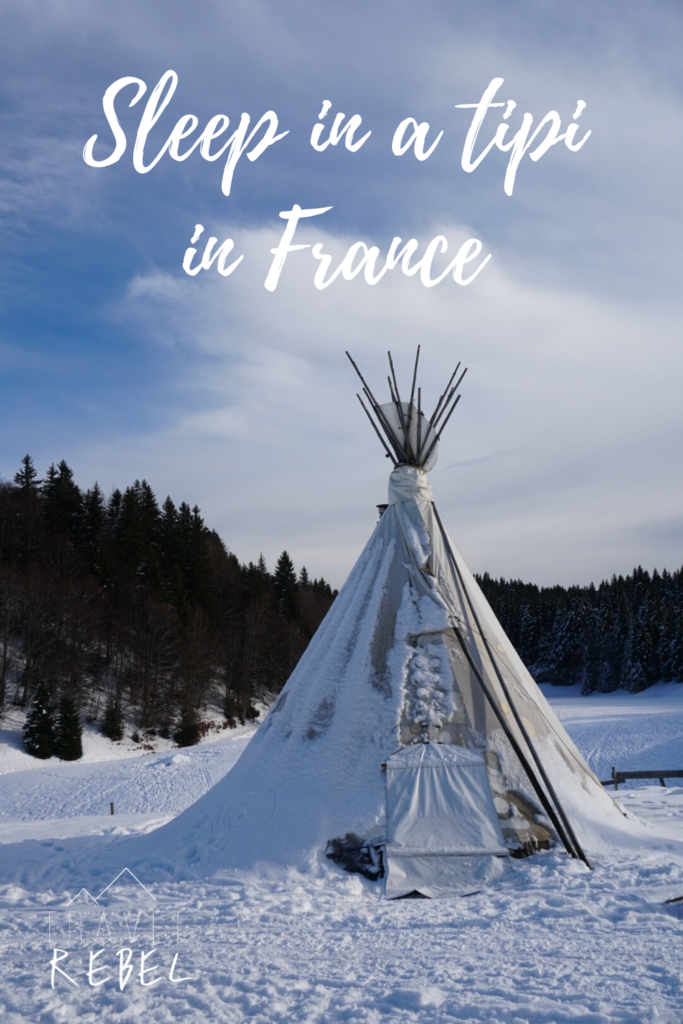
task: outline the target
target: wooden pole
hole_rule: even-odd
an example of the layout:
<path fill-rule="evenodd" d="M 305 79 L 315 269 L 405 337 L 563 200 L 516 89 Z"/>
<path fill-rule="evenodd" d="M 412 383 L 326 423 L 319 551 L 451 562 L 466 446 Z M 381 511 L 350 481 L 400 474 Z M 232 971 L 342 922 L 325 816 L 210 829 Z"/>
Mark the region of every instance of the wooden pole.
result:
<path fill-rule="evenodd" d="M 445 402 L 438 415 L 435 414 L 432 424 L 432 428 L 436 430 L 439 419 L 445 414 L 447 407 L 455 394 L 458 390 L 467 372 L 468 368 L 466 367 L 456 382 L 451 389 Z"/>
<path fill-rule="evenodd" d="M 408 431 L 410 431 L 412 420 L 413 404 L 415 396 L 415 392 L 416 380 L 420 350 L 420 344 L 417 347 L 416 357 L 410 395 L 407 424 L 408 426 Z M 415 454 L 417 460 L 417 451 Z"/>
<path fill-rule="evenodd" d="M 394 449 L 398 460 L 403 462 L 407 461 L 404 451 L 383 411 L 377 402 L 367 386 L 365 386 L 363 390 L 377 418 L 389 441 Z"/>
<path fill-rule="evenodd" d="M 570 840 L 570 845 L 563 841 L 570 854 L 581 859 L 590 869 L 591 865 L 583 851 L 557 795 L 513 701 L 493 654 L 491 647 L 484 633 L 470 596 L 464 584 L 447 535 L 435 506 L 433 505 L 434 514 L 440 529 L 451 564 L 465 596 L 478 631 L 484 644 L 491 664 L 512 714 L 539 773 L 549 796 Z M 535 787 L 538 793 L 541 788 L 536 780 Z M 534 777 L 532 773 L 530 780 L 534 785 Z"/>
<path fill-rule="evenodd" d="M 384 415 L 379 405 L 366 382 L 357 365 L 347 350 L 346 353 L 347 357 L 351 363 L 363 385 L 363 389 L 374 412 L 388 439 L 395 451 L 398 459 L 405 462 L 407 461 L 405 453 Z"/>
<path fill-rule="evenodd" d="M 388 355 L 390 367 L 395 393 L 395 403 L 397 407 L 399 418 L 404 434 L 405 442 L 404 447 L 407 455 L 415 460 L 411 448 L 408 430 L 399 391 L 391 353 L 389 350 Z M 390 382 L 390 391 L 391 389 L 391 380 Z"/>
<path fill-rule="evenodd" d="M 529 764 L 527 759 L 502 712 L 496 703 L 481 673 L 475 663 L 457 626 L 453 626 L 454 632 L 471 669 L 478 681 L 483 693 L 518 759 L 541 803 L 566 850 L 572 858 L 576 858 L 577 854 L 563 828 L 546 794 L 543 790 Z"/>
<path fill-rule="evenodd" d="M 459 361 L 443 392 L 440 397 L 429 421 L 430 426 L 432 425 L 441 407 L 441 405 L 449 391 L 449 390 L 461 364 Z"/>
<path fill-rule="evenodd" d="M 433 440 L 428 450 L 424 456 L 423 463 L 426 463 L 432 451 L 436 444 L 440 439 L 444 429 L 462 396 L 458 395 L 440 429 L 436 432 Z"/>
<path fill-rule="evenodd" d="M 398 465 L 397 461 L 391 452 L 369 412 L 362 400 L 361 396 L 357 393 L 357 397 L 369 420 L 373 428 L 385 450 L 387 456 L 392 460 L 394 467 Z"/>

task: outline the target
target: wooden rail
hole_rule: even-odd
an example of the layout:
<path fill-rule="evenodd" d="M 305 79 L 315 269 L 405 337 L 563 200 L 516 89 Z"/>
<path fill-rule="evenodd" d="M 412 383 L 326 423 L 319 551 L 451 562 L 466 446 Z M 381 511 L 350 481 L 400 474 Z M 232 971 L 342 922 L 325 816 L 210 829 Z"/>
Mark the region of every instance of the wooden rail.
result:
<path fill-rule="evenodd" d="M 666 786 L 665 779 L 675 778 L 679 778 L 683 779 L 683 770 L 660 770 L 623 772 L 617 771 L 615 767 L 612 767 L 612 778 L 601 782 L 602 786 L 613 785 L 617 791 L 620 784 L 630 779 L 658 779 L 662 787 Z"/>

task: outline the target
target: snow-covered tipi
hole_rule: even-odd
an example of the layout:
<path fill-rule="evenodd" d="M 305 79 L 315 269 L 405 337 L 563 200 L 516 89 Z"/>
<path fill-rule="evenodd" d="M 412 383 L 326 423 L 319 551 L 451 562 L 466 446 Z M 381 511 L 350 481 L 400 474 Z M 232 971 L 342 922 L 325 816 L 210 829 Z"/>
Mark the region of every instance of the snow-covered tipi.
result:
<path fill-rule="evenodd" d="M 235 767 L 208 794 L 154 836 L 189 860 L 214 870 L 288 865 L 306 871 L 330 860 L 375 879 L 385 878 L 386 895 L 465 893 L 506 876 L 512 860 L 560 843 L 571 856 L 588 862 L 578 833 L 591 837 L 590 824 L 620 814 L 568 736 L 515 651 L 441 522 L 427 478 L 436 461 L 439 438 L 459 399 L 457 368 L 430 418 L 422 412 L 421 391 L 416 388 L 417 358 L 408 402 L 401 400 L 391 359 L 390 402 L 380 405 L 362 377 L 365 410 L 392 463 L 387 505 L 364 551 L 293 673 Z"/>

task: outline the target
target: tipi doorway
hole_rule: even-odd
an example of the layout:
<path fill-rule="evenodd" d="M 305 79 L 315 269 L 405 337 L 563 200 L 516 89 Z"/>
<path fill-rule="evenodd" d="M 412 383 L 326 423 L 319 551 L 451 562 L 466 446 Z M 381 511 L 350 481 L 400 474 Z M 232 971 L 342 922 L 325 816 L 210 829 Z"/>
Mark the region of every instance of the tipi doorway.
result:
<path fill-rule="evenodd" d="M 417 892 L 426 896 L 462 895 L 502 879 L 509 869 L 509 857 L 496 812 L 483 757 L 478 751 L 453 745 L 430 742 L 411 745 L 392 755 L 386 763 L 387 824 L 386 869 L 386 896 L 394 898 Z"/>

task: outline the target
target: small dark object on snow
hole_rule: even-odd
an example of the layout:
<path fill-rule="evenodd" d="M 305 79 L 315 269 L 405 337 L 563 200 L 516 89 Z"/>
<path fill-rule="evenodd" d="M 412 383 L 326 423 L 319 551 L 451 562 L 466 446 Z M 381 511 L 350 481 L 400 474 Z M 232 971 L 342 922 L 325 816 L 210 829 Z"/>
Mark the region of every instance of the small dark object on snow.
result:
<path fill-rule="evenodd" d="M 517 859 L 523 859 L 533 855 L 539 851 L 543 850 L 545 851 L 551 849 L 551 842 L 547 839 L 539 839 L 531 835 L 530 839 L 519 846 L 509 848 L 509 853 L 512 858 Z"/>
<path fill-rule="evenodd" d="M 350 832 L 346 834 L 344 838 L 336 838 L 329 841 L 325 851 L 326 856 L 349 873 L 358 873 L 372 881 L 376 881 L 384 876 L 384 867 L 383 852 L 381 847 L 370 844 L 354 833 Z"/>
<path fill-rule="evenodd" d="M 669 899 L 664 902 L 664 907 L 667 913 L 680 921 L 683 920 L 683 895 L 675 897 Z"/>

